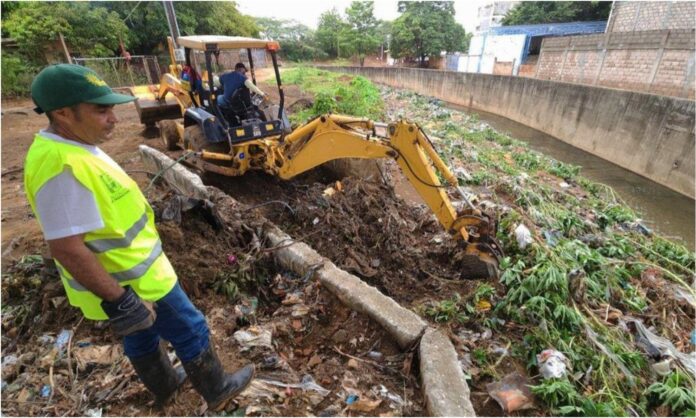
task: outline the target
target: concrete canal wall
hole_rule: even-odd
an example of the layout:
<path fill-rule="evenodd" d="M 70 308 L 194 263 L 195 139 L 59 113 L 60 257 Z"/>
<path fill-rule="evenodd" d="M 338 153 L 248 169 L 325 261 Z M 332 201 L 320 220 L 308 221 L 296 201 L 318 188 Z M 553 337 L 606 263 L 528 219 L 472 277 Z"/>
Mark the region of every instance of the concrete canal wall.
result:
<path fill-rule="evenodd" d="M 398 88 L 403 88 L 459 105 L 500 115 L 548 134 L 563 141 L 650 179 L 689 197 L 695 198 L 695 166 L 694 162 L 695 142 L 695 103 L 691 100 L 606 88 L 519 77 L 410 68 L 360 67 L 323 67 L 323 69 L 365 76 L 375 82 Z"/>

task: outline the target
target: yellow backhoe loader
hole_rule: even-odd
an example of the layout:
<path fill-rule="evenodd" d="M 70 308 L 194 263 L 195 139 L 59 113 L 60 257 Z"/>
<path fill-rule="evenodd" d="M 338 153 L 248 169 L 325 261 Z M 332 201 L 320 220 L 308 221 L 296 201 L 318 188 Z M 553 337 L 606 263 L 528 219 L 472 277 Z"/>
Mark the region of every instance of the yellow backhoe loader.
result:
<path fill-rule="evenodd" d="M 163 76 L 159 86 L 140 86 L 132 89 L 141 104 L 137 106 L 142 122 L 148 124 L 159 121 L 161 136 L 168 149 L 182 148 L 188 151 L 184 160 L 202 170 L 230 176 L 240 176 L 250 170 L 261 170 L 286 180 L 331 160 L 346 158 L 379 159 L 393 159 L 447 232 L 462 242 L 461 279 L 497 278 L 502 249 L 495 238 L 497 224 L 495 219 L 479 210 L 468 200 L 457 179 L 438 155 L 427 135 L 417 124 L 408 121 L 380 124 L 367 119 L 331 114 L 319 116 L 292 130 L 284 112 L 284 95 L 276 56 L 279 46 L 276 42 L 247 38 L 220 36 L 182 36 L 176 42 L 184 48 L 185 66 L 176 66 L 171 39 L 169 40 L 172 62 L 169 73 Z M 224 93 L 214 74 L 212 63 L 222 50 L 246 50 L 252 78 L 256 84 L 252 49 L 263 49 L 271 57 L 279 93 L 279 104 L 275 105 L 252 98 L 252 105 L 236 109 L 224 109 L 217 105 L 217 97 Z M 447 187 L 441 183 L 438 174 L 459 193 L 468 207 L 457 212 L 446 192 Z M 202 55 L 206 68 L 201 77 L 195 67 L 197 57 Z M 170 94 L 178 108 L 180 121 L 171 120 L 174 104 L 165 100 Z"/>

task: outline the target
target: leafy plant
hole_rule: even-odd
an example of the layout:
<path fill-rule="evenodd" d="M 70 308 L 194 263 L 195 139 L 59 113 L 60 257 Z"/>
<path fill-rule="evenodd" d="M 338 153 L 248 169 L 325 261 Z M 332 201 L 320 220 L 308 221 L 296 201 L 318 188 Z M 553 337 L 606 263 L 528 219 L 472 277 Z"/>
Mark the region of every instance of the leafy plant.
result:
<path fill-rule="evenodd" d="M 675 371 L 666 376 L 662 382 L 656 382 L 649 386 L 646 394 L 655 396 L 662 405 L 669 406 L 673 414 L 679 414 L 696 409 L 694 397 L 694 387 L 689 385 L 688 379 L 680 371 Z"/>

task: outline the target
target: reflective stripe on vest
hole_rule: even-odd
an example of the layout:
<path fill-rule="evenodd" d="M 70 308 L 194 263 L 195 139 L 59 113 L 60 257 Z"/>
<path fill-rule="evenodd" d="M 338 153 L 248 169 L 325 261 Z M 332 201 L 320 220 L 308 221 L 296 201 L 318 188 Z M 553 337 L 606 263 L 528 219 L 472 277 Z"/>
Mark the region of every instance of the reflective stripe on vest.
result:
<path fill-rule="evenodd" d="M 120 282 L 132 280 L 142 277 L 162 253 L 162 245 L 160 240 L 158 240 L 149 256 L 142 262 L 127 270 L 119 272 L 111 273 L 110 274 L 113 278 Z M 60 265 L 56 264 L 62 277 L 65 278 L 69 286 L 76 291 L 89 291 L 81 285 L 78 281 L 73 278 L 70 278 L 67 273 Z"/>
<path fill-rule="evenodd" d="M 90 151 L 79 146 L 53 140 L 38 134 L 30 147 L 25 163 L 25 187 L 27 197 L 36 215 L 35 197 L 39 190 L 52 178 L 69 169 L 77 181 L 92 193 L 104 224 L 101 228 L 87 232 L 84 236 L 84 244 L 94 255 L 102 267 L 122 286 L 129 285 L 143 300 L 156 301 L 162 298 L 175 286 L 177 278 L 172 266 L 162 249 L 162 244 L 154 222 L 154 213 L 136 183 L 119 167 L 94 155 Z M 106 319 L 106 315 L 101 307 L 101 299 L 74 279 L 68 270 L 56 260 L 70 305 L 79 307 L 87 319 Z"/>
<path fill-rule="evenodd" d="M 93 253 L 102 253 L 112 249 L 129 247 L 137 235 L 146 227 L 148 219 L 147 217 L 147 213 L 143 213 L 142 217 L 132 226 L 126 232 L 124 238 L 114 239 L 99 239 L 85 242 L 85 244 Z"/>

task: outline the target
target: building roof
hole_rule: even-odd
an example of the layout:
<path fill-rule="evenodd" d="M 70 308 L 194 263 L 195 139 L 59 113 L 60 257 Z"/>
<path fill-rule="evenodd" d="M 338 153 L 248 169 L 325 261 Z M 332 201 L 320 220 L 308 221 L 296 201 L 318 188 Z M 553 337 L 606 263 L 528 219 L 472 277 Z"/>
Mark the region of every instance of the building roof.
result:
<path fill-rule="evenodd" d="M 524 34 L 530 37 L 543 36 L 559 36 L 598 33 L 604 33 L 608 21 L 587 21 L 585 22 L 551 23 L 545 24 L 521 25 L 493 27 L 489 29 L 489 34 L 494 35 L 503 35 Z"/>

